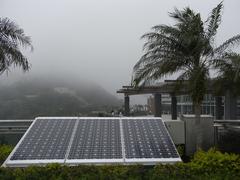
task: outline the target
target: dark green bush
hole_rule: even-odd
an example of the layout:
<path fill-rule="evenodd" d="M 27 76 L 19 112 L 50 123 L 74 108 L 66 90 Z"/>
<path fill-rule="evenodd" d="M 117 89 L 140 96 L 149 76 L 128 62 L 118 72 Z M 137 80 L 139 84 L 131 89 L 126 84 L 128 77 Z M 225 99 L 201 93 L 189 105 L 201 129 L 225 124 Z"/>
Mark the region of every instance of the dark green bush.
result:
<path fill-rule="evenodd" d="M 193 159 L 190 164 L 190 165 L 199 169 L 199 172 L 209 173 L 213 173 L 221 171 L 224 172 L 235 173 L 239 173 L 240 176 L 240 156 L 235 154 L 222 153 L 213 149 L 212 149 L 207 152 L 207 153 L 203 151 L 199 151 L 195 154 Z"/>
<path fill-rule="evenodd" d="M 102 166 L 71 166 L 73 167 L 58 165 L 60 164 L 50 164 L 43 167 L 39 167 L 33 166 L 26 168 L 0 168 L 0 179 L 9 180 L 15 179 L 22 180 L 38 180 L 36 179 L 45 180 L 53 179 L 62 180 L 68 179 L 73 180 L 79 180 L 77 179 L 89 180 L 87 179 L 93 180 L 97 179 L 102 180 L 110 180 L 114 179 L 118 180 L 123 179 L 148 179 L 152 180 L 183 179 L 232 179 L 230 180 L 240 179 L 240 155 L 221 153 L 213 149 L 212 149 L 207 152 L 200 151 L 196 153 L 192 160 L 188 163 L 178 163 L 170 165 L 168 163 L 167 165 L 159 164 L 155 166 L 150 166 L 134 165 L 128 166 L 118 165 L 110 166 L 112 165 Z"/>
<path fill-rule="evenodd" d="M 13 148 L 12 146 L 8 145 L 0 145 L 0 166 L 2 164 L 11 152 Z"/>
<path fill-rule="evenodd" d="M 185 149 L 183 148 L 185 148 L 184 144 L 179 144 L 181 145 L 176 145 L 177 150 L 179 154 L 181 157 L 184 156 Z"/>
<path fill-rule="evenodd" d="M 171 178 L 178 179 L 233 179 L 240 179 L 240 156 L 233 154 L 222 153 L 211 148 L 208 152 L 200 151 L 197 152 L 189 163 L 177 163 L 173 165 L 158 165 L 154 167 L 152 174 L 152 179 L 173 179 Z"/>

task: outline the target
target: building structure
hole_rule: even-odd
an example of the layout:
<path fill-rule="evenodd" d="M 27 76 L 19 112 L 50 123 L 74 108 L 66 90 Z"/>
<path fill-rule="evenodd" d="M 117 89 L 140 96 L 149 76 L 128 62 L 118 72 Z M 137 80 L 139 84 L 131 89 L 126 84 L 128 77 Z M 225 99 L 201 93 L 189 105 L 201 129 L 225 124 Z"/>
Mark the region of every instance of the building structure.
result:
<path fill-rule="evenodd" d="M 162 113 L 165 114 L 171 114 L 171 96 L 168 94 L 162 94 L 161 97 L 162 103 L 161 101 L 162 105 Z M 149 96 L 147 100 L 148 112 L 155 114 L 153 113 L 155 113 L 154 102 L 154 96 L 150 95 L 152 96 Z"/>
<path fill-rule="evenodd" d="M 180 95 L 178 96 L 177 97 L 177 114 L 193 114 L 194 112 L 193 104 L 189 95 Z M 201 114 L 215 116 L 215 103 L 214 96 L 210 94 L 206 94 L 202 103 L 201 110 Z M 162 108 L 163 114 L 170 114 L 171 112 L 171 96 L 168 94 L 162 94 Z M 154 96 L 150 96 L 147 100 L 147 104 L 149 108 L 148 107 L 149 112 L 153 113 L 154 115 Z M 222 106 L 224 103 L 225 102 L 222 102 Z M 224 106 L 221 107 L 224 108 Z"/>
<path fill-rule="evenodd" d="M 181 87 L 176 91 L 175 85 L 176 81 L 172 80 L 166 80 L 162 82 L 155 85 L 152 85 L 141 87 L 136 88 L 132 86 L 124 86 L 116 92 L 119 93 L 123 93 L 124 97 L 125 115 L 128 116 L 129 114 L 129 103 L 131 95 L 148 94 L 153 94 L 154 100 L 149 100 L 149 104 L 151 101 L 151 107 L 153 111 L 155 117 L 161 117 L 162 112 L 163 96 L 166 100 L 166 96 L 163 94 L 168 94 L 168 99 L 172 99 L 164 102 L 171 102 L 171 115 L 173 120 L 177 119 L 177 114 L 189 114 L 194 113 L 194 109 L 191 100 L 190 96 L 188 95 L 188 91 L 186 87 L 183 82 Z M 210 83 L 207 87 L 206 94 L 202 104 L 202 114 L 208 114 L 212 115 L 217 119 L 237 119 L 239 115 L 240 110 L 240 101 L 237 100 L 237 98 L 228 93 L 224 94 L 220 96 L 214 96 L 214 88 Z"/>

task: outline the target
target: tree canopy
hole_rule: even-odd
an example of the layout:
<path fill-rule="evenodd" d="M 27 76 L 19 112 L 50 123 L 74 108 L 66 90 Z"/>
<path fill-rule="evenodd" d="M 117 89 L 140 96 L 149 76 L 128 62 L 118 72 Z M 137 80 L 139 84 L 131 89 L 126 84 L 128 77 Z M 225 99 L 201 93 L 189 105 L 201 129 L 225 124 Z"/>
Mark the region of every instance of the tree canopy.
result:
<path fill-rule="evenodd" d="M 146 41 L 143 47 L 144 53 L 140 60 L 135 64 L 133 71 L 133 79 L 132 84 L 135 86 L 143 86 L 147 83 L 158 80 L 162 78 L 176 73 L 179 74 L 176 81 L 180 83 L 187 82 L 187 87 L 191 96 L 193 103 L 198 105 L 202 102 L 210 77 L 210 69 L 216 69 L 221 70 L 220 65 L 223 65 L 223 61 L 227 58 L 226 54 L 230 52 L 232 48 L 240 43 L 240 34 L 232 37 L 219 46 L 216 46 L 215 40 L 218 28 L 221 22 L 222 15 L 223 3 L 221 2 L 214 8 L 212 10 L 207 20 L 202 20 L 200 13 L 197 13 L 188 7 L 182 10 L 176 9 L 168 15 L 175 20 L 175 24 L 173 26 L 165 25 L 159 25 L 152 27 L 152 31 L 143 35 L 142 38 L 146 40 Z"/>

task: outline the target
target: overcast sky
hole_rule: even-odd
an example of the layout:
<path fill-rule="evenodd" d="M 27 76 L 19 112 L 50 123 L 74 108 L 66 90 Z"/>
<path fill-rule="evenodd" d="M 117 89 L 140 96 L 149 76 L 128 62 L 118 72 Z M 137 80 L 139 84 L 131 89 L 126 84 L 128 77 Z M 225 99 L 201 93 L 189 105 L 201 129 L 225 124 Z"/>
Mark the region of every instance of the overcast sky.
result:
<path fill-rule="evenodd" d="M 195 10 L 200 12 L 205 19 L 212 9 L 221 1 L 217 0 L 154 0 L 0 0 L 0 13 L 1 17 L 8 17 L 16 22 L 24 29 L 26 34 L 32 37 L 34 48 L 34 52 L 26 54 L 32 66 L 32 70 L 21 78 L 38 74 L 58 75 L 62 74 L 79 76 L 82 79 L 89 79 L 98 83 L 114 95 L 115 91 L 123 85 L 129 84 L 131 79 L 132 67 L 138 60 L 142 54 L 142 46 L 144 41 L 139 38 L 144 33 L 149 31 L 152 26 L 159 24 L 171 24 L 175 23 L 168 17 L 168 12 L 172 11 L 174 7 L 181 8 L 188 6 Z M 239 14 L 240 0 L 224 0 L 224 12 L 221 26 L 218 33 L 217 40 L 218 43 L 240 32 Z M 13 71 L 9 74 L 9 78 L 18 72 Z"/>

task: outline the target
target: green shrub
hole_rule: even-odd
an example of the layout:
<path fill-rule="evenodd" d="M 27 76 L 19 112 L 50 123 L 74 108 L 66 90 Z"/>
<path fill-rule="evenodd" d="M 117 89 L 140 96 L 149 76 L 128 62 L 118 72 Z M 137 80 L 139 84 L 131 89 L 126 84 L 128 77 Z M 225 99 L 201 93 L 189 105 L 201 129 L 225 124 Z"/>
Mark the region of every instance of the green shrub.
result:
<path fill-rule="evenodd" d="M 176 145 L 177 150 L 179 154 L 181 157 L 184 156 L 185 152 L 185 145 L 183 144 L 179 144 L 181 145 Z"/>
<path fill-rule="evenodd" d="M 12 146 L 8 145 L 0 145 L 0 165 L 3 163 L 11 152 L 13 148 Z"/>
<path fill-rule="evenodd" d="M 189 165 L 195 168 L 201 173 L 219 173 L 217 172 L 224 173 L 234 173 L 232 174 L 238 173 L 240 176 L 240 156 L 235 154 L 222 153 L 214 149 L 210 149 L 207 153 L 201 150 L 196 153 L 193 158 Z"/>
<path fill-rule="evenodd" d="M 132 165 L 130 166 L 117 165 L 95 166 L 85 166 L 87 165 L 73 166 L 71 167 L 58 164 L 50 164 L 46 166 L 40 167 L 35 166 L 31 166 L 27 168 L 0 168 L 0 179 L 9 180 L 15 179 L 22 180 L 30 179 L 28 180 L 47 180 L 51 179 L 62 180 L 68 179 L 75 180 L 81 179 L 86 180 L 93 180 L 97 179 L 102 180 L 111 180 L 130 179 L 134 180 L 141 179 L 152 180 L 185 179 L 214 179 L 218 180 L 223 179 L 232 179 L 230 180 L 240 179 L 240 156 L 233 154 L 224 154 L 214 149 L 212 149 L 207 152 L 200 151 L 196 153 L 191 161 L 187 163 L 182 162 L 170 165 L 171 164 L 159 164 L 155 166 Z"/>
<path fill-rule="evenodd" d="M 197 152 L 189 163 L 177 163 L 173 165 L 156 165 L 153 169 L 151 175 L 151 179 L 235 179 L 240 179 L 240 156 L 233 154 L 222 153 L 211 148 L 208 152 L 200 151 Z"/>

